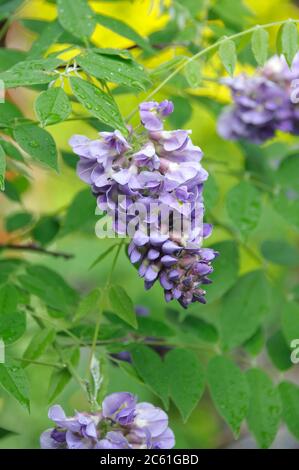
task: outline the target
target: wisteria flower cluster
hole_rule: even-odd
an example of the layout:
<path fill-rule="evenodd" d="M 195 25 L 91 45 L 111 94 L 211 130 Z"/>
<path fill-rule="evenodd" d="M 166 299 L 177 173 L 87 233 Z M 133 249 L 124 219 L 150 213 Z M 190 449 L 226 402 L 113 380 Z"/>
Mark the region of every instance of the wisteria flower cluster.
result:
<path fill-rule="evenodd" d="M 141 124 L 134 132 L 131 128 L 127 140 L 117 129 L 113 132 L 100 132 L 100 139 L 91 140 L 84 136 L 76 135 L 71 138 L 70 143 L 74 151 L 80 158 L 77 169 L 79 177 L 91 187 L 99 208 L 112 216 L 114 221 L 113 228 L 116 233 L 128 235 L 132 238 L 129 248 L 129 256 L 132 263 L 138 265 L 139 273 L 144 279 L 147 290 L 158 280 L 164 289 L 166 302 L 176 298 L 184 308 L 192 302 L 205 302 L 205 293 L 204 286 L 210 282 L 207 276 L 212 272 L 211 262 L 217 254 L 211 249 L 202 247 L 202 241 L 210 235 L 213 226 L 203 223 L 204 208 L 203 197 L 203 185 L 209 175 L 200 162 L 203 155 L 201 149 L 193 144 L 190 137 L 191 131 L 182 130 L 164 131 L 163 119 L 173 111 L 173 104 L 167 100 L 160 103 L 154 102 L 145 102 L 140 105 Z M 132 234 L 128 229 L 135 220 L 136 210 L 141 214 Z M 167 218 L 163 217 L 163 210 L 167 211 Z"/>
<path fill-rule="evenodd" d="M 252 76 L 242 74 L 234 78 L 229 78 L 222 80 L 231 90 L 233 101 L 233 105 L 224 110 L 218 121 L 218 132 L 223 138 L 231 140 L 245 139 L 254 143 L 260 143 L 273 137 L 277 130 L 299 135 L 299 108 L 292 96 L 296 91 L 293 86 L 298 88 L 299 70 L 299 54 L 296 55 L 290 70 L 284 56 L 274 56 Z"/>
<path fill-rule="evenodd" d="M 119 392 L 107 396 L 103 401 L 101 410 L 96 414 L 77 412 L 74 417 L 67 417 L 60 405 L 55 405 L 50 408 L 48 416 L 55 423 L 55 427 L 47 430 L 42 434 L 40 440 L 41 448 L 46 449 L 169 449 L 174 447 L 175 443 L 174 434 L 168 426 L 168 415 L 162 410 L 147 402 L 138 403 L 136 396 L 127 392 Z"/>

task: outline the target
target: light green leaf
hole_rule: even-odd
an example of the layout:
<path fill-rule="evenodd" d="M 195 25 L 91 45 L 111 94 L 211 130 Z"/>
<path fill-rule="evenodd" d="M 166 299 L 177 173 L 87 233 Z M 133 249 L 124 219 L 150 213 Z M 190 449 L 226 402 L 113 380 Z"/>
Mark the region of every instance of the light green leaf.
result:
<path fill-rule="evenodd" d="M 285 381 L 279 384 L 279 391 L 282 404 L 283 411 L 282 412 L 283 418 L 290 432 L 299 440 L 299 387 L 291 382 Z"/>
<path fill-rule="evenodd" d="M 299 304 L 295 302 L 287 302 L 283 305 L 282 320 L 282 327 L 283 333 L 287 342 L 289 346 L 294 339 L 299 339 Z"/>
<path fill-rule="evenodd" d="M 56 335 L 55 330 L 51 329 L 43 329 L 34 335 L 24 353 L 23 358 L 29 360 L 35 360 L 39 358 L 46 351 L 48 347 L 52 345 L 54 341 Z M 24 360 L 23 368 L 29 364 Z"/>
<path fill-rule="evenodd" d="M 65 91 L 61 88 L 55 87 L 41 93 L 37 98 L 35 102 L 35 111 L 38 118 L 42 125 L 45 126 L 53 124 L 60 122 L 64 120 L 68 117 L 71 112 L 71 107 L 69 99 Z"/>
<path fill-rule="evenodd" d="M 93 11 L 90 8 L 88 4 L 85 0 L 57 0 L 58 14 L 58 18 L 60 23 L 64 29 L 76 37 L 81 39 L 85 38 L 89 38 L 93 33 L 96 26 L 96 22 Z"/>
<path fill-rule="evenodd" d="M 291 189 L 295 191 L 299 191 L 299 183 L 298 179 L 299 167 L 299 157 L 298 153 L 296 153 L 286 157 L 286 158 L 282 160 L 277 170 L 274 175 L 277 182 L 281 186 L 286 189 Z"/>
<path fill-rule="evenodd" d="M 92 52 L 87 51 L 87 52 L 76 57 L 76 61 L 82 68 L 86 72 L 90 75 L 108 82 L 112 82 L 132 88 L 140 90 L 145 90 L 151 83 L 142 66 L 131 60 L 123 59 L 121 57 L 97 54 Z"/>
<path fill-rule="evenodd" d="M 186 422 L 193 410 L 199 401 L 204 391 L 205 381 L 205 375 L 202 367 L 196 354 L 190 350 L 176 349 L 171 351 L 166 355 L 165 362 L 166 375 L 168 379 L 170 396 L 179 410 L 185 422 Z"/>
<path fill-rule="evenodd" d="M 132 301 L 124 289 L 120 286 L 111 286 L 109 290 L 109 298 L 112 310 L 113 313 L 119 317 L 124 321 L 135 328 L 137 328 L 137 323 L 136 316 L 133 303 Z"/>
<path fill-rule="evenodd" d="M 149 386 L 154 393 L 160 397 L 166 408 L 168 405 L 168 392 L 169 386 L 166 371 L 163 363 L 160 358 L 158 354 L 150 348 L 146 346 L 142 345 L 131 347 L 130 350 L 133 360 L 133 364 L 136 368 L 139 375 L 143 380 L 145 384 Z"/>
<path fill-rule="evenodd" d="M 5 190 L 5 181 L 6 163 L 6 156 L 2 146 L 0 144 L 0 190 L 3 191 Z"/>
<path fill-rule="evenodd" d="M 59 77 L 55 71 L 56 68 L 63 63 L 61 60 L 54 58 L 46 58 L 48 59 L 30 60 L 18 63 L 8 70 L 4 72 L 0 73 L 0 79 L 4 81 L 5 85 L 5 88 L 13 88 L 23 86 L 28 86 L 49 83 Z"/>
<path fill-rule="evenodd" d="M 95 289 L 91 291 L 80 301 L 80 302 L 74 317 L 74 321 L 77 321 L 93 313 L 98 313 L 100 301 L 102 297 L 102 291 L 99 289 Z"/>
<path fill-rule="evenodd" d="M 200 81 L 200 72 L 199 63 L 196 61 L 190 61 L 189 63 L 188 61 L 184 68 L 184 73 L 188 83 L 190 87 L 195 88 L 199 85 Z"/>
<path fill-rule="evenodd" d="M 246 181 L 242 181 L 230 190 L 227 196 L 227 202 L 226 200 L 228 214 L 237 229 L 239 230 L 243 237 L 247 237 L 256 227 L 260 218 L 262 209 L 260 192 L 256 188 Z"/>
<path fill-rule="evenodd" d="M 268 31 L 259 26 L 254 30 L 254 31 L 251 38 L 251 45 L 254 56 L 258 64 L 258 65 L 262 66 L 265 62 L 266 61 L 268 56 L 269 40 L 269 35 Z"/>
<path fill-rule="evenodd" d="M 284 54 L 287 61 L 291 67 L 294 56 L 297 52 L 298 48 L 298 32 L 296 23 L 292 21 L 287 21 L 282 27 L 281 37 L 281 41 L 282 53 Z"/>
<path fill-rule="evenodd" d="M 43 55 L 49 48 L 52 44 L 56 43 L 59 38 L 64 31 L 57 20 L 56 21 L 52 21 L 47 24 L 43 30 L 38 38 L 34 41 L 32 46 L 28 54 L 28 58 L 33 59 Z"/>
<path fill-rule="evenodd" d="M 222 62 L 229 75 L 233 75 L 237 60 L 236 51 L 236 47 L 234 41 L 228 39 L 226 40 L 220 44 L 219 51 L 219 55 Z"/>
<path fill-rule="evenodd" d="M 247 414 L 249 403 L 249 392 L 246 378 L 237 366 L 229 359 L 223 356 L 217 356 L 210 361 L 208 367 L 208 381 L 212 397 L 218 411 L 231 428 L 236 438 L 239 436 L 241 425 Z"/>
<path fill-rule="evenodd" d="M 57 150 L 55 142 L 51 134 L 37 126 L 32 124 L 25 124 L 27 125 L 18 126 L 14 129 L 13 134 L 16 141 L 24 151 L 37 161 L 48 166 L 54 170 L 58 170 L 57 155 Z"/>
<path fill-rule="evenodd" d="M 77 99 L 92 115 L 96 117 L 102 122 L 116 129 L 118 129 L 127 135 L 127 131 L 118 108 L 113 98 L 109 95 L 101 90 L 101 89 L 90 83 L 77 77 L 70 77 L 70 81 L 73 93 Z"/>
<path fill-rule="evenodd" d="M 48 391 L 48 403 L 52 403 L 56 398 L 65 388 L 72 378 L 72 376 L 67 367 L 59 370 L 54 370 L 51 376 Z M 80 357 L 80 353 L 77 348 L 69 353 L 69 357 L 66 357 L 67 361 L 69 361 L 72 366 L 76 367 L 79 361 Z"/>
<path fill-rule="evenodd" d="M 29 411 L 30 409 L 29 394 L 29 390 L 27 377 L 24 370 L 16 363 L 12 361 L 7 360 L 4 364 L 0 363 L 0 385 L 10 394 L 23 406 Z"/>
<path fill-rule="evenodd" d="M 240 345 L 254 334 L 260 325 L 264 314 L 268 311 L 269 297 L 269 290 L 268 283 L 262 271 L 254 271 L 242 276 L 232 289 L 228 292 L 223 301 L 223 306 L 220 315 L 220 329 L 224 348 L 231 349 Z"/>
<path fill-rule="evenodd" d="M 221 254 L 213 262 L 214 272 L 208 277 L 213 281 L 212 284 L 207 286 L 207 296 L 208 302 L 212 302 L 222 297 L 236 282 L 238 278 L 239 266 L 239 257 L 237 244 L 233 241 L 223 241 L 213 245 L 210 247 Z"/>
<path fill-rule="evenodd" d="M 261 448 L 268 448 L 273 441 L 277 433 L 281 416 L 281 403 L 278 391 L 274 386 L 268 375 L 258 368 L 248 370 L 246 374 L 248 380 L 250 391 L 250 402 L 248 415 L 247 419 L 249 428 L 254 435 Z"/>

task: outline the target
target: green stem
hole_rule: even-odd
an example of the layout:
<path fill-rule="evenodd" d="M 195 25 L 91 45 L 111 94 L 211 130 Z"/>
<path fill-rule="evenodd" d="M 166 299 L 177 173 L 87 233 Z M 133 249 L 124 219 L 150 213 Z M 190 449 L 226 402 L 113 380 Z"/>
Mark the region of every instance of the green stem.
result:
<path fill-rule="evenodd" d="M 217 48 L 223 43 L 228 40 L 233 40 L 251 33 L 259 27 L 266 29 L 284 24 L 288 21 L 291 21 L 295 23 L 299 23 L 299 20 L 290 19 L 288 20 L 284 20 L 263 24 L 265 25 L 256 25 L 248 29 L 226 37 L 220 39 L 213 44 L 200 51 L 193 56 L 185 60 L 171 73 L 148 95 L 145 97 L 144 101 L 150 101 L 153 96 L 157 93 L 173 78 L 190 63 L 196 60 Z M 139 109 L 137 105 L 127 117 L 126 120 L 127 122 L 137 113 Z"/>

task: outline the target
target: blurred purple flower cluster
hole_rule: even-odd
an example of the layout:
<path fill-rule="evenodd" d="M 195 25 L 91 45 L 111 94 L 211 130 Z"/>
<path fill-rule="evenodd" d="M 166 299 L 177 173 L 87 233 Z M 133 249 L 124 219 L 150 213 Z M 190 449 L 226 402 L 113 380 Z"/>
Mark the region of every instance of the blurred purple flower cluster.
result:
<path fill-rule="evenodd" d="M 193 144 L 190 138 L 191 131 L 180 130 L 168 131 L 164 130 L 163 119 L 173 111 L 173 104 L 166 100 L 160 103 L 154 102 L 145 102 L 140 105 L 140 114 L 141 124 L 135 131 L 131 129 L 127 140 L 119 131 L 109 132 L 100 132 L 99 140 L 90 140 L 84 136 L 74 135 L 69 142 L 75 153 L 80 156 L 77 171 L 80 178 L 91 186 L 93 193 L 97 198 L 97 206 L 114 218 L 113 230 L 118 234 L 130 236 L 132 241 L 129 247 L 129 256 L 132 263 L 138 265 L 140 276 L 144 278 L 146 290 L 150 288 L 158 279 L 165 292 L 166 302 L 176 298 L 184 308 L 192 302 L 205 302 L 203 286 L 209 282 L 207 275 L 212 272 L 211 262 L 217 254 L 211 250 L 202 248 L 202 240 L 209 236 L 212 230 L 211 226 L 203 223 L 204 208 L 202 192 L 204 183 L 208 177 L 208 173 L 202 166 L 200 161 L 203 155 L 201 149 Z M 140 214 L 136 225 L 136 210 Z M 164 218 L 163 211 L 167 213 Z"/>
<path fill-rule="evenodd" d="M 299 55 L 296 55 L 290 70 L 284 56 L 275 56 L 268 60 L 263 67 L 259 69 L 255 75 L 251 76 L 242 74 L 234 78 L 229 78 L 222 80 L 231 90 L 233 101 L 233 105 L 224 110 L 218 121 L 218 132 L 224 139 L 235 140 L 244 139 L 257 144 L 273 137 L 277 130 L 299 135 L 299 110 L 298 101 Z"/>
<path fill-rule="evenodd" d="M 60 405 L 55 405 L 50 408 L 48 416 L 55 423 L 55 427 L 47 430 L 40 436 L 41 449 L 169 449 L 174 447 L 175 443 L 174 434 L 168 426 L 168 416 L 163 410 L 146 402 L 138 403 L 136 396 L 127 392 L 112 393 L 104 399 L 101 411 L 93 414 L 77 412 L 74 417 L 67 417 Z"/>

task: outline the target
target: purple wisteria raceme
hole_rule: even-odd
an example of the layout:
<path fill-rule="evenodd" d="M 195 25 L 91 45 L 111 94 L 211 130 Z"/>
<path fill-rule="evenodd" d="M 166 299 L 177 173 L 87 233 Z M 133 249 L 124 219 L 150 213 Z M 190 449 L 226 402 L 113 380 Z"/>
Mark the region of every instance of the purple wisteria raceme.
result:
<path fill-rule="evenodd" d="M 140 105 L 140 114 L 141 124 L 134 132 L 131 128 L 127 139 L 118 131 L 99 133 L 100 139 L 90 140 L 84 136 L 74 135 L 69 142 L 73 150 L 80 158 L 77 169 L 78 176 L 91 187 L 99 208 L 113 218 L 113 229 L 115 233 L 128 236 L 132 239 L 129 249 L 129 256 L 132 263 L 137 265 L 140 276 L 144 278 L 146 289 L 150 288 L 158 280 L 164 289 L 166 302 L 176 298 L 184 308 L 192 302 L 205 302 L 205 293 L 204 286 L 210 282 L 207 277 L 212 271 L 211 263 L 217 254 L 211 250 L 202 248 L 203 240 L 211 234 L 212 226 L 203 223 L 204 209 L 203 186 L 208 177 L 208 172 L 201 166 L 202 150 L 193 144 L 190 137 L 191 131 L 181 130 L 168 131 L 164 129 L 163 119 L 173 111 L 173 104 L 166 100 L 160 103 L 154 102 L 145 102 Z"/>
<path fill-rule="evenodd" d="M 299 86 L 296 82 L 299 78 L 299 54 L 294 60 L 290 70 L 284 56 L 274 56 L 252 76 L 242 74 L 234 78 L 223 79 L 223 83 L 230 88 L 233 100 L 233 104 L 223 111 L 218 122 L 218 132 L 224 138 L 230 140 L 244 139 L 254 143 L 260 143 L 273 137 L 277 130 L 299 135 L 299 108 L 297 104 L 298 100 L 294 100 L 294 86 Z"/>
<path fill-rule="evenodd" d="M 97 413 L 78 413 L 73 417 L 67 417 L 60 405 L 55 405 L 50 408 L 48 416 L 55 423 L 54 427 L 41 434 L 40 443 L 42 449 L 169 449 L 174 447 L 175 443 L 174 435 L 168 424 L 168 415 L 162 410 L 147 402 L 138 403 L 136 395 L 126 392 L 119 392 L 107 396 L 103 401 L 101 410 Z"/>

